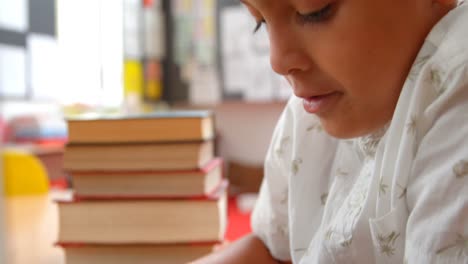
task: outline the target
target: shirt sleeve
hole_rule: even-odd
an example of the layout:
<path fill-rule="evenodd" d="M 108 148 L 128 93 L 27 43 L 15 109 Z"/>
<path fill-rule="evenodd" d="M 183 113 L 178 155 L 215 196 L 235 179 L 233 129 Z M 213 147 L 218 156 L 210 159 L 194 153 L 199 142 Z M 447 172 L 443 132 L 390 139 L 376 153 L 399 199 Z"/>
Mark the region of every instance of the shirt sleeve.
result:
<path fill-rule="evenodd" d="M 273 257 L 279 260 L 285 261 L 291 258 L 290 254 L 288 222 L 288 176 L 286 167 L 284 164 L 284 160 L 280 159 L 278 153 L 290 152 L 291 126 L 290 122 L 292 115 L 290 109 L 292 100 L 291 99 L 282 114 L 275 128 L 268 152 L 266 156 L 264 170 L 264 176 L 255 208 L 253 212 L 251 222 L 253 233 L 262 240 L 265 245 L 269 250 Z M 288 155 L 281 155 L 282 158 Z"/>
<path fill-rule="evenodd" d="M 428 110 L 435 118 L 432 127 L 422 139 L 413 165 L 412 178 L 408 186 L 407 192 L 408 204 L 410 212 L 406 228 L 405 263 L 468 263 L 468 98 L 467 73 L 466 70 L 462 77 L 463 86 L 458 89 L 453 89 L 446 94 Z"/>

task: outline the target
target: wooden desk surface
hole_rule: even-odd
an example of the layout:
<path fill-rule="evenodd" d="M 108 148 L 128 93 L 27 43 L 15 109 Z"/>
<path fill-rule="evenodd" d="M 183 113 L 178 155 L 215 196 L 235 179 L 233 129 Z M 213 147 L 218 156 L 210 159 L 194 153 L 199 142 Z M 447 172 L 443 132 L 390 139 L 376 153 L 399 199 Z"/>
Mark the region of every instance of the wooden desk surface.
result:
<path fill-rule="evenodd" d="M 5 217 L 6 231 L 6 242 L 7 260 L 5 264 L 65 264 L 64 258 L 64 254 L 61 248 L 52 246 L 56 241 L 58 230 L 58 206 L 52 201 L 56 199 L 70 199 L 72 194 L 70 191 L 51 191 L 50 194 L 41 196 L 27 196 L 9 197 L 5 198 L 5 203 L 4 208 L 5 216 L 0 217 Z M 248 223 L 249 215 L 240 214 L 239 210 L 234 208 L 234 200 L 232 200 L 229 205 L 230 224 L 237 224 L 236 228 L 228 228 L 226 237 L 230 240 L 234 240 L 242 236 L 246 233 L 250 232 L 250 227 Z M 243 223 L 239 228 L 239 222 Z"/>
<path fill-rule="evenodd" d="M 7 197 L 5 201 L 6 246 L 7 264 L 65 264 L 64 255 L 62 249 L 52 246 L 56 241 L 58 229 L 58 223 L 57 206 L 53 201 L 53 199 L 65 197 L 70 197 L 72 193 L 65 191 L 52 191 L 50 194 L 41 196 L 29 196 Z"/>

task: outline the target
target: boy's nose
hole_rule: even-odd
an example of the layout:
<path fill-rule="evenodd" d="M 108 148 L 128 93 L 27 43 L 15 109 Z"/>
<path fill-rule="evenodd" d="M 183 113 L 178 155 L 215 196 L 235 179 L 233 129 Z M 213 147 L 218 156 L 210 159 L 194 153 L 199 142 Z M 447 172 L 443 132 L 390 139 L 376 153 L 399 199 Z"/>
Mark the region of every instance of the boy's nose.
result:
<path fill-rule="evenodd" d="M 277 73 L 281 75 L 287 75 L 296 71 L 305 71 L 309 68 L 311 63 L 304 49 L 300 38 L 295 35 L 291 30 L 278 30 L 271 27 L 269 29 L 270 51 L 270 61 L 272 69 Z"/>

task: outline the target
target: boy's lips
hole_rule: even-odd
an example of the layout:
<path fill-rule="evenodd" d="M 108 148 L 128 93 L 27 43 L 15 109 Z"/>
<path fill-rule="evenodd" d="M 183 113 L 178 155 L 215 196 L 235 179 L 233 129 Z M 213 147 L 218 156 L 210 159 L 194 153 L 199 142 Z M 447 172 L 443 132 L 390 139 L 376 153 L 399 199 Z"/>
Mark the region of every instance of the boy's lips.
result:
<path fill-rule="evenodd" d="M 329 92 L 331 93 L 327 93 L 303 98 L 303 106 L 306 112 L 313 114 L 317 114 L 325 111 L 332 106 L 338 97 L 339 97 L 340 93 L 336 92 Z"/>
<path fill-rule="evenodd" d="M 314 114 L 320 114 L 325 112 L 329 110 L 337 102 L 339 98 L 343 93 L 330 82 L 320 82 L 314 81 L 306 82 L 306 80 L 302 80 L 290 76 L 285 77 L 293 89 L 295 95 L 298 97 L 303 99 L 303 106 L 306 112 Z M 314 89 L 309 88 L 314 86 Z"/>

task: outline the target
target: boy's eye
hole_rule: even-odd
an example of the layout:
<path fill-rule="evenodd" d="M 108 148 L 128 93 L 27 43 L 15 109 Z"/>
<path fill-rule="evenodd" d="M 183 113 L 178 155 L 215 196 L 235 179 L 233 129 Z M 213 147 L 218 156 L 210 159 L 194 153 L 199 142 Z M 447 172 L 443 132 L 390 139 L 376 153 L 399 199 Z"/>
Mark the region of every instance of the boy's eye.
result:
<path fill-rule="evenodd" d="M 299 21 L 301 24 L 312 23 L 317 23 L 326 21 L 332 14 L 333 10 L 333 3 L 330 3 L 318 11 L 316 11 L 306 14 L 302 14 L 298 12 L 297 11 L 297 16 Z M 257 22 L 256 26 L 252 32 L 256 33 L 266 21 L 263 19 L 258 21 Z"/>
<path fill-rule="evenodd" d="M 262 24 L 264 24 L 266 21 L 263 19 L 258 21 L 257 22 L 256 26 L 253 31 L 255 33 L 261 28 Z"/>
<path fill-rule="evenodd" d="M 323 8 L 317 11 L 315 11 L 311 13 L 305 14 L 297 13 L 299 21 L 302 23 L 315 23 L 322 22 L 328 19 L 332 13 L 333 9 L 333 5 L 334 4 L 330 3 Z"/>

